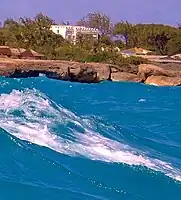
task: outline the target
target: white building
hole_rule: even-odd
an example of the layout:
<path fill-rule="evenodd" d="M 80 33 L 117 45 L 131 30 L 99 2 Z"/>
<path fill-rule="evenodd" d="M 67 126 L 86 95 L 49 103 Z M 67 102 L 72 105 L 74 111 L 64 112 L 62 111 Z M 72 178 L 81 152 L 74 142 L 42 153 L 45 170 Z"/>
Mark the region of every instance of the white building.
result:
<path fill-rule="evenodd" d="M 90 34 L 96 39 L 98 39 L 99 34 L 99 30 L 95 28 L 89 28 L 82 26 L 78 26 L 62 25 L 52 25 L 51 28 L 52 31 L 57 34 L 61 35 L 63 38 L 73 42 L 74 44 L 76 41 L 78 33 L 79 34 L 85 34 L 90 35 Z"/>

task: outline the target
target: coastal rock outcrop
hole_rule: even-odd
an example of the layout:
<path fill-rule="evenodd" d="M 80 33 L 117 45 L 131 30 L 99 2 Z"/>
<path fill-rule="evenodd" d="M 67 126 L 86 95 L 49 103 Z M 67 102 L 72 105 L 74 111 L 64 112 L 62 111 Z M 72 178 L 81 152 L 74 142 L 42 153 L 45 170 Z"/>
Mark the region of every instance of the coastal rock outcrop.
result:
<path fill-rule="evenodd" d="M 128 82 L 126 81 L 131 82 L 142 82 L 143 80 L 141 77 L 135 74 L 126 72 L 121 72 L 114 68 L 114 70 L 112 67 L 111 72 L 111 80 L 114 81 L 118 81 L 116 82 L 121 81 Z"/>
<path fill-rule="evenodd" d="M 66 80 L 80 82 L 91 83 L 100 82 L 105 80 L 109 80 L 110 78 L 111 71 L 109 65 L 105 64 L 97 63 L 85 63 L 66 61 L 35 60 L 31 60 L 7 59 L 2 59 L 4 60 L 0 60 L 0 75 L 5 76 L 18 78 L 17 77 L 25 78 L 28 77 L 33 77 L 37 76 L 41 73 L 46 75 L 49 78 L 62 80 Z"/>
<path fill-rule="evenodd" d="M 161 76 L 157 76 L 151 75 L 153 76 L 150 76 L 146 79 L 145 84 L 160 86 L 180 86 L 181 84 L 181 78 L 179 77 L 173 77 Z"/>
<path fill-rule="evenodd" d="M 40 73 L 47 74 L 45 75 L 49 78 L 63 80 L 67 81 L 68 79 L 69 81 L 70 76 L 69 78 L 69 68 L 67 64 L 66 63 L 62 63 L 62 64 L 58 66 L 59 65 L 55 66 L 49 66 L 47 70 L 46 67 L 43 67 L 44 70 L 40 71 Z"/>
<path fill-rule="evenodd" d="M 143 64 L 138 66 L 134 65 L 116 66 L 117 65 L 98 63 L 85 63 L 69 61 L 56 60 L 30 60 L 16 59 L 0 58 L 0 76 L 4 76 L 8 77 L 17 78 L 36 77 L 43 73 L 45 75 L 49 78 L 69 81 L 89 83 L 97 83 L 106 80 L 128 82 L 143 82 L 147 84 L 151 84 L 161 86 L 174 86 L 181 85 L 181 65 L 171 64 L 160 64 L 156 65 L 148 64 Z"/>
<path fill-rule="evenodd" d="M 111 69 L 120 71 L 121 72 L 125 72 L 133 74 L 138 74 L 139 68 L 139 66 L 138 65 L 130 64 L 123 64 L 125 65 L 120 66 L 122 67 L 114 65 L 110 65 Z"/>
<path fill-rule="evenodd" d="M 181 75 L 181 74 L 176 71 L 170 70 L 165 69 L 156 65 L 148 64 L 141 64 L 140 66 L 139 64 L 139 68 L 138 75 L 140 76 L 145 80 L 150 76 L 154 75 L 155 76 L 161 76 L 176 77 L 180 75 Z"/>
<path fill-rule="evenodd" d="M 110 70 L 109 66 L 105 64 L 91 63 L 74 63 L 73 65 L 69 66 L 69 76 L 71 81 L 86 82 L 100 82 L 106 80 L 108 80 L 110 76 Z"/>

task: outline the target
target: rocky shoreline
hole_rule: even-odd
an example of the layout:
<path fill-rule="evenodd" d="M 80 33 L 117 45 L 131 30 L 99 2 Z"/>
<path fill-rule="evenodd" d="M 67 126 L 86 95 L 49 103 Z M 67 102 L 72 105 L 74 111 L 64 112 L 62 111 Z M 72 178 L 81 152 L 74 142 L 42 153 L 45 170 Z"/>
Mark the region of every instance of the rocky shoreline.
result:
<path fill-rule="evenodd" d="M 38 77 L 41 74 L 45 74 L 49 78 L 62 80 L 69 81 L 87 83 L 96 83 L 107 80 L 112 81 L 118 81 L 143 83 L 152 85 L 163 86 L 181 86 L 181 64 L 173 64 L 175 63 L 163 64 L 158 63 L 154 64 L 143 64 L 138 66 L 134 65 L 127 65 L 120 67 L 113 65 L 109 64 L 95 63 L 84 63 L 68 61 L 41 60 L 32 60 L 12 59 L 8 59 L 0 58 L 0 76 L 4 76 L 14 78 Z"/>

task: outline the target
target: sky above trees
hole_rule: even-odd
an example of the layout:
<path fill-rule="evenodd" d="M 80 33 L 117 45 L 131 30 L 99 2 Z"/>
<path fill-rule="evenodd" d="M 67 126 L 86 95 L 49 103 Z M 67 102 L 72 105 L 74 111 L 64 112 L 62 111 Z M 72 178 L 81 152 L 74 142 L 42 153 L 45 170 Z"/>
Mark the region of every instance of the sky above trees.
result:
<path fill-rule="evenodd" d="M 181 1 L 179 0 L 111 0 L 113 1 L 105 0 L 50 0 L 52 1 L 46 0 L 1 0 L 0 11 L 0 21 L 2 21 L 9 17 L 13 17 L 17 18 L 21 16 L 34 16 L 36 13 L 41 12 L 49 16 L 54 19 L 58 23 L 62 22 L 62 20 L 69 21 L 73 23 L 81 18 L 89 12 L 103 12 L 111 17 L 112 21 L 115 22 L 121 20 L 127 20 L 133 23 L 161 23 L 173 25 L 176 25 L 181 22 L 181 13 L 180 15 Z"/>

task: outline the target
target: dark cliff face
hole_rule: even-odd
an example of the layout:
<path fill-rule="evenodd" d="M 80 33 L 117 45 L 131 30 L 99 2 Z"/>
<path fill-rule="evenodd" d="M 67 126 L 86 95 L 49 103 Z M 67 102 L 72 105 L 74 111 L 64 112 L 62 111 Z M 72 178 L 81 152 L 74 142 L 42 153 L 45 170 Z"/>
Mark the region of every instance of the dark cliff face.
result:
<path fill-rule="evenodd" d="M 34 70 L 25 71 L 17 69 L 7 77 L 14 78 L 23 78 L 34 77 L 38 77 L 39 76 L 39 72 Z"/>

